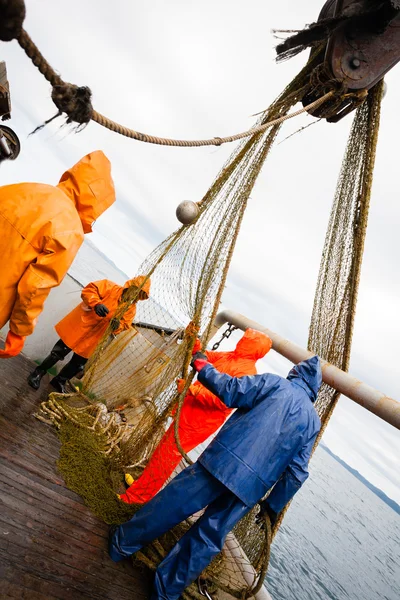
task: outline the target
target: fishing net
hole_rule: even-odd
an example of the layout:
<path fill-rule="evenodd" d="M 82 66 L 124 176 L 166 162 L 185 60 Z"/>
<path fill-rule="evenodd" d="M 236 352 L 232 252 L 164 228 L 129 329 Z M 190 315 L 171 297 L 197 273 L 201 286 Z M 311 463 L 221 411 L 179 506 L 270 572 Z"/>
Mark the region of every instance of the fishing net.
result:
<path fill-rule="evenodd" d="M 320 267 L 309 333 L 308 348 L 346 372 L 349 366 L 351 346 L 362 260 L 367 226 L 379 125 L 383 82 L 379 82 L 370 92 L 367 99 L 357 111 L 355 115 L 339 177 L 327 231 Z M 331 415 L 340 394 L 323 383 L 316 404 L 317 410 L 325 427 Z"/>
<path fill-rule="evenodd" d="M 371 89 L 365 102 L 357 109 L 352 125 L 339 176 L 327 230 L 320 266 L 309 332 L 308 349 L 344 371 L 348 370 L 350 358 L 352 337 L 368 216 L 379 128 L 383 85 L 383 80 Z M 323 383 L 319 392 L 315 406 L 323 424 L 316 443 L 318 445 L 340 396 L 335 389 Z M 285 513 L 284 509 L 277 522 L 276 529 L 280 526 Z"/>
<path fill-rule="evenodd" d="M 53 395 L 42 406 L 40 418 L 57 426 L 63 443 L 59 465 L 68 486 L 78 492 L 97 515 L 109 523 L 120 523 L 126 520 L 140 507 L 141 503 L 123 504 L 115 494 L 124 492 L 122 476 L 128 472 L 135 483 L 147 481 L 141 501 L 147 501 L 180 469 L 191 462 L 181 442 L 180 413 L 192 379 L 188 366 L 196 339 L 200 337 L 204 348 L 207 344 L 222 295 L 229 266 L 249 196 L 281 125 L 276 125 L 268 131 L 256 134 L 240 144 L 198 205 L 198 215 L 192 223 L 181 227 L 156 248 L 140 267 L 139 274 L 151 280 L 150 300 L 137 303 L 137 314 L 133 328 L 115 336 L 110 326 L 90 360 L 84 376 L 75 393 L 65 396 Z M 375 91 L 357 113 L 341 175 L 321 271 L 309 346 L 324 357 L 339 361 L 348 345 L 352 319 L 346 319 L 347 312 L 354 309 L 374 157 L 379 111 L 379 94 Z M 238 525 L 228 539 L 224 550 L 202 574 L 211 592 L 220 589 L 239 599 L 250 598 L 262 586 L 268 562 L 271 531 L 267 522 L 266 532 L 257 527 L 252 510 Z M 261 117 L 259 125 L 284 115 L 311 89 L 311 75 L 319 59 L 316 52 L 307 65 Z M 154 569 L 190 524 L 190 519 L 135 555 L 135 560 Z M 139 296 L 140 288 L 132 288 L 121 303 L 114 318 L 119 320 Z M 255 570 L 256 578 L 244 580 L 238 573 L 246 571 L 249 561 Z M 184 592 L 184 599 L 202 598 L 194 584 Z M 321 395 L 318 407 L 324 412 L 332 403 L 330 397 Z M 148 477 L 149 465 L 156 455 L 159 464 L 152 479 Z M 333 252 L 338 269 L 333 272 L 330 258 Z M 166 436 L 174 442 L 165 444 Z M 337 314 L 338 325 L 332 325 Z"/>

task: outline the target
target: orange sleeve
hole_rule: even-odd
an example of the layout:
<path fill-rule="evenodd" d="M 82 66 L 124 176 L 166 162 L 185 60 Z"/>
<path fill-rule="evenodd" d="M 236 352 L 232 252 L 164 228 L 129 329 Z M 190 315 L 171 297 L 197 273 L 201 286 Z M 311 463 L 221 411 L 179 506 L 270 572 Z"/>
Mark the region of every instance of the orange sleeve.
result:
<path fill-rule="evenodd" d="M 17 294 L 10 320 L 10 330 L 14 333 L 21 336 L 28 336 L 33 332 L 37 319 L 42 312 L 44 303 L 51 289 L 58 286 L 63 279 L 74 259 L 79 248 L 83 241 L 83 235 L 79 233 L 69 233 L 48 240 L 42 253 L 28 267 L 18 283 Z"/>
<path fill-rule="evenodd" d="M 218 360 L 228 353 L 226 352 L 222 352 L 210 351 L 206 350 L 205 353 L 209 362 L 212 364 L 213 364 Z"/>
<path fill-rule="evenodd" d="M 99 280 L 101 281 L 92 282 L 83 288 L 81 295 L 82 299 L 86 305 L 92 308 L 101 302 L 109 288 L 114 284 L 108 280 Z"/>

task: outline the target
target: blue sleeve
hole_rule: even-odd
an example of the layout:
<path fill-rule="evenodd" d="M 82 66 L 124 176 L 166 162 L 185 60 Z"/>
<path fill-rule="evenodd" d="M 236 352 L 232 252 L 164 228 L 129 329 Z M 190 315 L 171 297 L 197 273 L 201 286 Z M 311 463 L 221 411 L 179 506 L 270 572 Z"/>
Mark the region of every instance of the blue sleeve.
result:
<path fill-rule="evenodd" d="M 266 502 L 274 512 L 279 513 L 293 497 L 308 477 L 308 465 L 313 447 L 318 433 L 318 430 L 313 437 L 305 444 L 292 460 L 276 484 L 269 496 L 267 497 Z"/>
<path fill-rule="evenodd" d="M 219 398 L 230 408 L 252 408 L 261 401 L 265 399 L 269 391 L 278 384 L 281 379 L 279 376 L 267 373 L 260 375 L 243 376 L 238 378 L 221 373 L 210 364 L 208 364 L 198 373 L 198 380 L 202 384 Z"/>

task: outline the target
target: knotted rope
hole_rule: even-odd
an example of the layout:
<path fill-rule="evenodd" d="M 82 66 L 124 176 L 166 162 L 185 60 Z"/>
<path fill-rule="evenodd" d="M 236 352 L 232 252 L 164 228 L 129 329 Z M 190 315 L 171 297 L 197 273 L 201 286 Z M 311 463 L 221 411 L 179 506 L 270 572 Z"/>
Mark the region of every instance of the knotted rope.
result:
<path fill-rule="evenodd" d="M 217 137 L 200 140 L 182 140 L 158 137 L 140 132 L 122 125 L 95 111 L 91 102 L 92 91 L 86 86 L 77 86 L 68 82 L 64 82 L 43 56 L 21 24 L 18 29 L 14 29 L 13 35 L 33 63 L 52 86 L 52 99 L 58 110 L 56 114 L 35 130 L 36 131 L 64 113 L 67 117 L 67 123 L 75 122 L 82 128 L 92 120 L 104 127 L 123 136 L 143 142 L 166 146 L 183 147 L 219 146 L 226 143 L 233 142 L 260 133 L 285 121 L 306 112 L 311 112 L 330 100 L 340 92 L 331 90 L 313 102 L 299 110 L 235 135 L 224 137 Z M 23 4 L 22 0 L 12 0 L 19 4 Z"/>

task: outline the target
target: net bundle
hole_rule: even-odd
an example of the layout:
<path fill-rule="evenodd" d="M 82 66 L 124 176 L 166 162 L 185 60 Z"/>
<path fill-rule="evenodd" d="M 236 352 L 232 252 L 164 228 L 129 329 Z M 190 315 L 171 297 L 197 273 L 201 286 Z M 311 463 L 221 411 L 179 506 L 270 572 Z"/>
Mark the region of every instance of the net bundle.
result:
<path fill-rule="evenodd" d="M 68 486 L 78 492 L 95 513 L 109 523 L 119 523 L 128 519 L 142 504 L 123 504 L 115 495 L 122 490 L 122 474 L 129 473 L 135 483 L 141 482 L 141 503 L 149 500 L 167 480 L 190 461 L 180 442 L 180 415 L 184 399 L 191 383 L 189 364 L 197 336 L 206 347 L 220 302 L 236 241 L 249 196 L 280 127 L 276 125 L 267 132 L 257 134 L 240 144 L 198 205 L 199 213 L 194 222 L 177 230 L 155 249 L 140 267 L 139 274 L 151 281 L 150 300 L 137 303 L 137 314 L 132 329 L 115 336 L 110 326 L 92 357 L 78 391 L 68 396 L 52 395 L 48 402 L 42 404 L 42 418 L 57 425 L 63 443 L 59 466 Z M 347 366 L 370 191 L 378 125 L 381 88 L 377 87 L 357 112 L 340 177 L 325 246 L 310 332 L 310 348 L 342 368 Z M 256 524 L 253 510 L 236 526 L 220 556 L 202 573 L 210 592 L 220 589 L 239 599 L 251 598 L 263 584 L 268 563 L 271 531 L 267 525 L 265 533 Z M 316 63 L 311 59 L 308 64 L 261 117 L 260 124 L 285 115 L 310 89 L 310 78 Z M 191 523 L 189 519 L 135 555 L 135 559 L 154 570 Z M 317 406 L 323 416 L 328 414 L 335 400 L 330 389 L 323 389 Z M 140 288 L 132 287 L 115 315 L 118 320 L 139 297 Z M 241 559 L 243 572 L 250 561 L 257 574 L 256 580 L 250 585 L 238 574 Z M 184 593 L 185 600 L 202 597 L 193 583 Z M 151 472 L 149 465 L 156 460 L 159 467 Z M 176 442 L 165 444 L 166 436 Z"/>

